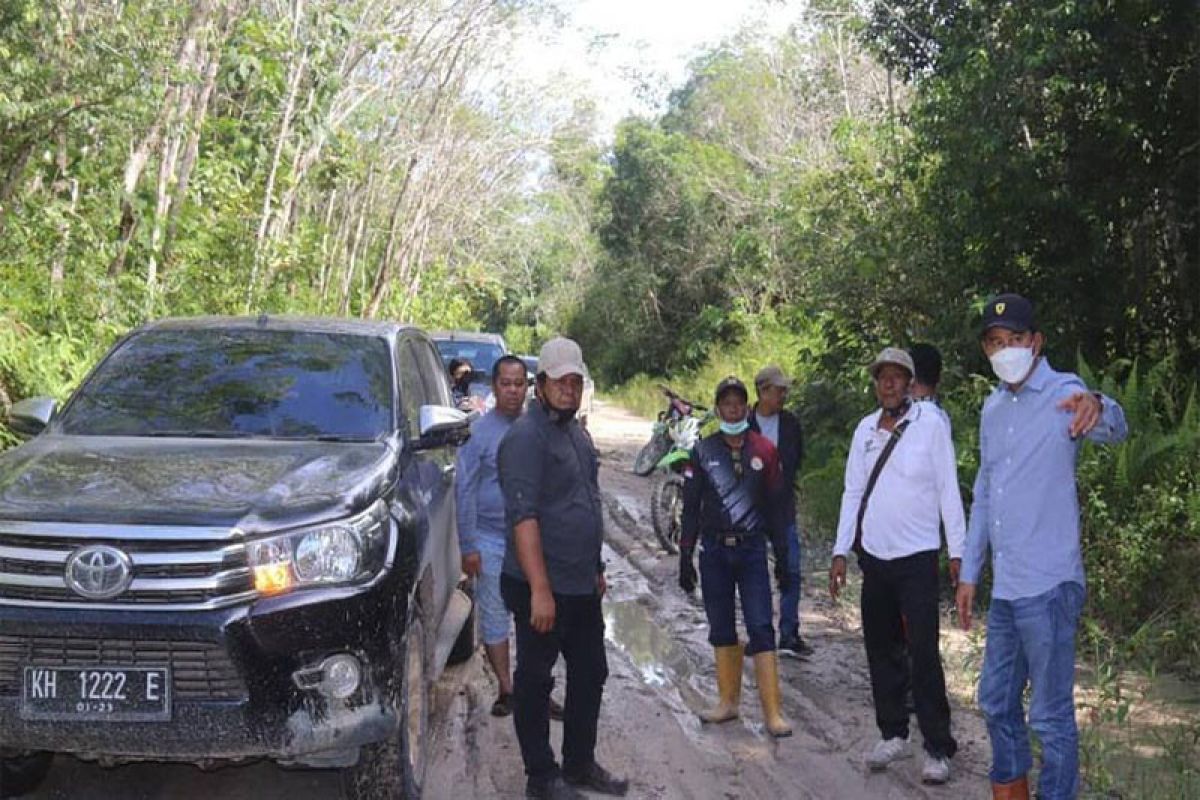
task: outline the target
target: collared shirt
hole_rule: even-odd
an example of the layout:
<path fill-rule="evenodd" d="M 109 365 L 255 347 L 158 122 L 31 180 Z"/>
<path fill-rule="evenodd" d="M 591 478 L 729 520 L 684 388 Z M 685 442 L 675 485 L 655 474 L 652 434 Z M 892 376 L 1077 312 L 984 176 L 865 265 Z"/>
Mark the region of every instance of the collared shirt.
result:
<path fill-rule="evenodd" d="M 598 460 L 590 439 L 574 419 L 565 423 L 551 421 L 541 404 L 535 402 L 509 429 L 498 447 L 499 477 L 505 501 L 509 539 L 502 572 L 520 580 L 527 580 L 519 563 L 513 538 L 513 528 L 523 520 L 536 519 L 539 523 L 542 551 L 552 591 L 559 594 L 590 595 L 596 592 L 603 534 L 602 505 L 598 481 Z"/>
<path fill-rule="evenodd" d="M 1054 371 L 1043 357 L 1017 393 L 1002 382 L 983 403 L 980 427 L 980 467 L 976 480 L 961 581 L 977 584 L 989 544 L 992 551 L 994 598 L 1009 600 L 1039 595 L 1066 581 L 1085 582 L 1079 539 L 1080 532 L 1075 470 L 1081 440 L 1071 440 L 1068 429 L 1073 414 L 1057 407 L 1059 403 L 1087 387 L 1077 375 Z M 1128 432 L 1122 407 L 1108 397 L 1102 397 L 1102 417 L 1086 438 L 1099 443 L 1121 442 Z"/>
<path fill-rule="evenodd" d="M 955 455 L 949 429 L 940 416 L 923 403 L 913 403 L 898 425 L 905 420 L 912 420 L 883 467 L 869 498 L 863 521 L 862 547 L 870 554 L 880 559 L 891 560 L 925 551 L 941 549 L 939 521 L 943 522 L 950 558 L 962 558 L 965 520 L 957 477 Z M 862 418 L 855 431 L 847 460 L 843 493 L 834 556 L 845 556 L 853 546 L 859 506 L 874 465 L 893 433 L 879 427 L 882 409 Z"/>
<path fill-rule="evenodd" d="M 456 459 L 456 511 L 460 550 L 464 554 L 479 552 L 481 539 L 504 541 L 506 533 L 505 504 L 499 480 L 497 454 L 501 440 L 516 419 L 493 410 L 472 422 L 470 439 L 458 451 Z"/>

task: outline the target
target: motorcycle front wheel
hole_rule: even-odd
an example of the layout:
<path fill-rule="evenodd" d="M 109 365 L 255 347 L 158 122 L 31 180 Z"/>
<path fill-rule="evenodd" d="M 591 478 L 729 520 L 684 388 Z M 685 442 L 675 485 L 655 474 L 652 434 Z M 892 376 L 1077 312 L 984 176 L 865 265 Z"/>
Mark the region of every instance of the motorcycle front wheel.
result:
<path fill-rule="evenodd" d="M 665 480 L 655 488 L 651 500 L 651 518 L 654 531 L 659 543 L 668 554 L 678 554 L 682 521 L 683 499 L 683 477 L 673 473 L 666 476 Z"/>
<path fill-rule="evenodd" d="M 638 475 L 644 477 L 651 474 L 662 457 L 670 451 L 672 443 L 667 433 L 663 431 L 654 435 L 639 452 L 634 461 L 633 472 Z"/>

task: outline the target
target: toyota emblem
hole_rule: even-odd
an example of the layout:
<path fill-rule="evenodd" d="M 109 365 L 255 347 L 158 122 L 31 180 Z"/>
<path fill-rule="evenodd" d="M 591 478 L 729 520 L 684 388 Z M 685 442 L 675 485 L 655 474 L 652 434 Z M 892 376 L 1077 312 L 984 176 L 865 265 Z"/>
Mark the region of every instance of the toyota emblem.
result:
<path fill-rule="evenodd" d="M 110 599 L 124 592 L 132 582 L 133 573 L 131 558 L 120 549 L 106 545 L 91 545 L 77 549 L 67 560 L 65 570 L 65 580 L 68 587 L 80 596 L 94 600 Z"/>

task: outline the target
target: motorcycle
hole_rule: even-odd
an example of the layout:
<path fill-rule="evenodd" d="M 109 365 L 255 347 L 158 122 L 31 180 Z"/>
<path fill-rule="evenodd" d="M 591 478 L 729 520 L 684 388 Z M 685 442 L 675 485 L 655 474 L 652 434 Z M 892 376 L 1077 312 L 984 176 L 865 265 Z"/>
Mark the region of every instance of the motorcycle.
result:
<path fill-rule="evenodd" d="M 651 438 L 638 454 L 633 467 L 634 473 L 644 477 L 658 471 L 665 477 L 657 482 L 651 493 L 651 521 L 657 539 L 664 550 L 673 554 L 678 552 L 682 521 L 684 472 L 690 461 L 692 449 L 699 440 L 704 426 L 715 417 L 714 412 L 680 397 L 664 384 L 659 386 L 668 401 L 667 408 L 660 412 L 653 428 Z"/>

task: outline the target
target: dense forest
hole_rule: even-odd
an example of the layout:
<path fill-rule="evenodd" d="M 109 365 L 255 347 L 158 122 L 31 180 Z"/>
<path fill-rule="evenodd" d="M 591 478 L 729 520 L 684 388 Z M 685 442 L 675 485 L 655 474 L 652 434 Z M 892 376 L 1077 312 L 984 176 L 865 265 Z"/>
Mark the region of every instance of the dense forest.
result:
<path fill-rule="evenodd" d="M 943 388 L 954 422 L 964 493 L 968 497 L 977 457 L 977 410 L 992 381 L 977 341 L 980 306 L 993 293 L 1012 289 L 1034 299 L 1052 363 L 1076 371 L 1123 402 L 1134 434 L 1120 449 L 1086 448 L 1081 473 L 1091 612 L 1105 627 L 1092 632 L 1124 653 L 1195 672 L 1200 668 L 1200 608 L 1191 587 L 1200 564 L 1200 206 L 1200 33 L 1195 3 L 1001 3 L 948 1 L 877 3 L 860 16 L 836 4 L 818 4 L 788 36 L 776 41 L 734 39 L 699 60 L 660 118 L 626 120 L 591 195 L 598 249 L 570 325 L 606 378 L 629 383 L 623 396 L 653 410 L 652 376 L 671 374 L 679 386 L 702 398 L 729 369 L 748 377 L 769 359 L 800 375 L 802 389 L 794 399 L 811 442 L 804 474 L 809 537 L 827 538 L 839 503 L 844 452 L 855 420 L 873 405 L 863 365 L 885 344 L 935 343 L 949 365 Z"/>
<path fill-rule="evenodd" d="M 872 406 L 863 366 L 881 345 L 933 341 L 947 357 L 944 391 L 954 422 L 965 493 L 975 470 L 978 406 L 991 383 L 975 337 L 980 305 L 994 291 L 1017 290 L 1035 300 L 1053 364 L 1077 371 L 1124 403 L 1134 435 L 1119 449 L 1086 448 L 1081 471 L 1093 638 L 1121 658 L 1200 674 L 1200 604 L 1192 586 L 1200 563 L 1200 15 L 1193 0 L 1021 3 L 974 0 L 812 1 L 784 36 L 737 32 L 696 59 L 659 116 L 623 120 L 610 143 L 596 132 L 596 104 L 564 86 L 525 84 L 508 63 L 515 38 L 556 9 L 534 0 L 102 0 L 87 2 L 0 1 L 0 405 L 37 393 L 64 396 L 117 335 L 151 317 L 194 314 L 307 313 L 404 319 L 424 325 L 498 329 L 521 351 L 559 330 L 579 337 L 602 387 L 653 411 L 652 383 L 665 377 L 685 391 L 706 394 L 719 375 L 777 361 L 801 380 L 793 399 L 807 427 L 804 522 L 814 543 L 829 535 L 852 421 Z"/>

